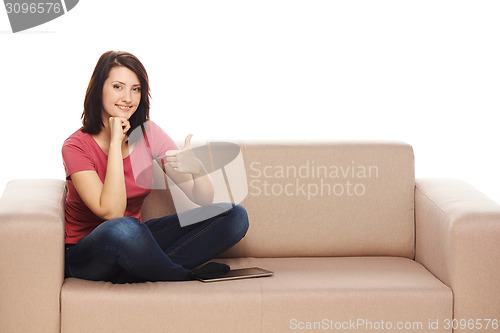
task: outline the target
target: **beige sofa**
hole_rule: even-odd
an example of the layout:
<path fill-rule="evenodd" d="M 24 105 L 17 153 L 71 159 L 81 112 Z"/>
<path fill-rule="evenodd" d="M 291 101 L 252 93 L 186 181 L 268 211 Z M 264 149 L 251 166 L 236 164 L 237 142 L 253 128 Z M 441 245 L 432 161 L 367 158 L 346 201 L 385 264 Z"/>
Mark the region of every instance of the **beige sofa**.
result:
<path fill-rule="evenodd" d="M 410 145 L 395 142 L 301 143 L 291 142 L 271 143 L 248 142 L 240 144 L 246 168 L 248 194 L 241 204 L 249 211 L 250 227 L 245 239 L 219 259 L 234 268 L 259 266 L 276 272 L 273 277 L 209 283 L 195 281 L 122 284 L 87 281 L 74 278 L 64 279 L 64 214 L 65 184 L 64 180 L 38 179 L 13 180 L 9 182 L 0 201 L 0 332 L 231 332 L 301 332 L 322 331 L 364 332 L 452 332 L 453 326 L 460 332 L 498 332 L 500 313 L 500 206 L 460 180 L 436 179 L 415 180 L 413 151 Z M 174 212 L 168 190 L 154 190 L 143 206 L 144 219 Z"/>

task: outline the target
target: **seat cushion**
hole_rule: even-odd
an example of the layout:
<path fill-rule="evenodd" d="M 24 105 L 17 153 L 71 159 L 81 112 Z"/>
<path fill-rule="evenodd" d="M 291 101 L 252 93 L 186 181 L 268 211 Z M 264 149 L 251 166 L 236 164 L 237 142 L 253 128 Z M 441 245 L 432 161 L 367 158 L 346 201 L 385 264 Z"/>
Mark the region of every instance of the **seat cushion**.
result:
<path fill-rule="evenodd" d="M 418 332 L 445 332 L 441 330 L 429 329 L 429 322 L 442 321 L 452 316 L 452 291 L 416 262 L 407 258 L 389 257 L 348 257 L 342 258 L 255 258 L 219 259 L 234 268 L 258 266 L 276 272 L 272 277 L 205 283 L 196 281 L 143 283 L 118 285 L 107 282 L 86 281 L 74 278 L 66 279 L 62 289 L 62 332 L 69 332 L 288 332 L 292 330 L 303 330 L 316 325 L 344 325 L 344 331 L 371 332 L 381 325 L 392 325 L 394 331 L 399 322 L 416 327 Z M 400 332 L 412 330 L 401 328 Z M 353 321 L 358 326 L 353 330 Z"/>

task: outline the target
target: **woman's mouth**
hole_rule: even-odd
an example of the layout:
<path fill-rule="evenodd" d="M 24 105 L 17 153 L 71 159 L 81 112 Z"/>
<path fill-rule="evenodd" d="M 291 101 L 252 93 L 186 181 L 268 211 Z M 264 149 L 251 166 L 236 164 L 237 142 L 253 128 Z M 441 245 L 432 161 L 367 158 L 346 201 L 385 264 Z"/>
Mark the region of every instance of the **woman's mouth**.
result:
<path fill-rule="evenodd" d="M 120 105 L 116 105 L 118 108 L 124 111 L 129 111 L 132 107 L 133 106 Z"/>

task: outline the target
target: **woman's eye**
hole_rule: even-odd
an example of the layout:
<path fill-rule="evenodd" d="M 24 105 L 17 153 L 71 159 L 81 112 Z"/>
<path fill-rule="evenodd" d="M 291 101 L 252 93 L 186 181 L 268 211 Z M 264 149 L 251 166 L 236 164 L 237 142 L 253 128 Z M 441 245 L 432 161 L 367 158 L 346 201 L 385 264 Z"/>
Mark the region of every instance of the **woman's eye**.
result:
<path fill-rule="evenodd" d="M 132 89 L 136 92 L 140 92 L 141 91 L 140 87 L 137 87 Z"/>
<path fill-rule="evenodd" d="M 119 85 L 114 85 L 113 87 L 117 89 L 121 89 L 121 86 Z"/>

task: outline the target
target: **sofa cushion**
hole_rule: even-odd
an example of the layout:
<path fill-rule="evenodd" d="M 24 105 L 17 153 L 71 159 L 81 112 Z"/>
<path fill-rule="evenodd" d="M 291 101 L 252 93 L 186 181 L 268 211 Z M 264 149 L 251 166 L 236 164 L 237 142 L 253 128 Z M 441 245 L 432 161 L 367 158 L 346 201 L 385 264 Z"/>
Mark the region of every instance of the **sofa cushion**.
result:
<path fill-rule="evenodd" d="M 442 332 L 429 329 L 428 324 L 437 320 L 442 324 L 443 320 L 452 316 L 452 292 L 418 263 L 409 259 L 393 257 L 353 257 L 349 258 L 266 258 L 219 259 L 234 268 L 257 266 L 273 270 L 276 275 L 262 278 L 206 283 L 196 281 L 143 283 L 118 285 L 107 282 L 86 281 L 74 278 L 66 279 L 61 292 L 62 332 L 104 332 L 108 333 L 145 332 L 284 332 L 307 329 L 307 325 L 352 325 L 339 331 L 354 331 L 359 332 L 384 331 L 373 327 L 392 325 L 394 331 L 413 331 L 409 329 L 395 330 L 399 322 L 417 327 L 414 331 L 425 332 Z M 357 325 L 356 330 L 352 329 L 353 321 Z"/>
<path fill-rule="evenodd" d="M 245 238 L 223 256 L 230 257 L 360 256 L 372 255 L 414 258 L 414 163 L 412 147 L 406 144 L 390 142 L 304 143 L 289 142 L 275 143 L 241 142 L 241 147 L 246 173 L 248 194 L 241 204 L 247 209 L 250 221 L 250 228 Z M 173 213 L 173 206 L 167 199 L 169 192 L 154 190 L 145 202 L 143 216 L 150 218 Z M 234 192 L 241 192 L 246 190 L 232 188 Z"/>
<path fill-rule="evenodd" d="M 288 258 L 250 259 L 248 264 L 269 268 L 276 272 L 273 278 L 263 278 L 260 282 L 262 297 L 262 332 L 316 331 L 367 332 L 443 332 L 443 320 L 452 318 L 453 302 L 452 291 L 417 262 L 406 258 L 390 257 L 344 257 L 342 258 Z M 439 322 L 439 330 L 429 328 L 430 322 Z"/>

